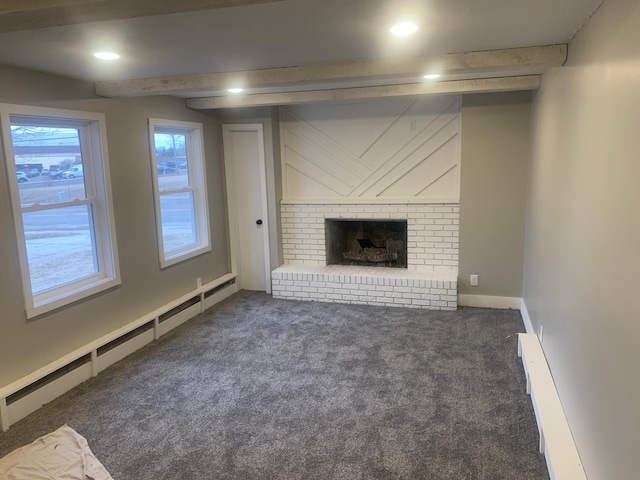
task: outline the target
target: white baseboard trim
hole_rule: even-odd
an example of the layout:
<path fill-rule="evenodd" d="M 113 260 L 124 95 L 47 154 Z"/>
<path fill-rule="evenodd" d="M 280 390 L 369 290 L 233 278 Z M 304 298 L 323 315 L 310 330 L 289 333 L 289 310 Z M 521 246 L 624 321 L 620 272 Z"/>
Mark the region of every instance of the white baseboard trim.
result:
<path fill-rule="evenodd" d="M 164 305 L 116 330 L 93 341 L 73 351 L 28 375 L 0 388 L 0 430 L 5 431 L 12 425 L 37 409 L 102 371 L 109 366 L 170 331 L 208 308 L 230 296 L 238 291 L 235 274 L 226 274 Z"/>
<path fill-rule="evenodd" d="M 526 333 L 535 333 L 532 324 L 531 319 L 526 306 L 524 299 L 521 299 L 520 304 L 520 310 L 523 321 L 525 328 Z"/>
<path fill-rule="evenodd" d="M 516 297 L 491 296 L 481 295 L 459 294 L 458 297 L 458 305 L 461 306 L 502 309 L 520 309 L 521 299 Z"/>
<path fill-rule="evenodd" d="M 551 480 L 586 480 L 587 478 L 558 395 L 556 387 L 543 350 L 538 337 L 533 333 L 520 333 L 518 337 L 518 354 L 522 359 L 526 377 L 526 388 L 531 397 L 540 436 L 540 453 L 544 454 Z"/>

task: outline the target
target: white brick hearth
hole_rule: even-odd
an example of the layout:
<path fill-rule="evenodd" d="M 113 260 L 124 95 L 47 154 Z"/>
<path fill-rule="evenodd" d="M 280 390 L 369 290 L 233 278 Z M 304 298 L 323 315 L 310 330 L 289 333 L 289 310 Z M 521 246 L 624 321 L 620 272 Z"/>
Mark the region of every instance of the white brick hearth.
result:
<path fill-rule="evenodd" d="M 285 266 L 275 270 L 272 274 L 272 293 L 274 297 L 316 301 L 391 306 L 399 307 L 455 310 L 457 306 L 457 281 L 450 268 L 440 271 L 414 270 L 371 267 L 339 266 L 334 265 L 322 267 L 306 266 Z"/>
<path fill-rule="evenodd" d="M 355 303 L 435 309 L 457 309 L 457 290 L 459 210 L 458 204 L 426 204 L 416 203 L 380 204 L 376 203 L 358 204 L 335 204 L 283 203 L 281 209 L 283 256 L 285 264 L 272 272 L 272 290 L 274 297 L 331 302 Z M 388 219 L 407 220 L 407 269 L 392 268 L 326 265 L 325 222 L 326 218 L 347 219 Z"/>

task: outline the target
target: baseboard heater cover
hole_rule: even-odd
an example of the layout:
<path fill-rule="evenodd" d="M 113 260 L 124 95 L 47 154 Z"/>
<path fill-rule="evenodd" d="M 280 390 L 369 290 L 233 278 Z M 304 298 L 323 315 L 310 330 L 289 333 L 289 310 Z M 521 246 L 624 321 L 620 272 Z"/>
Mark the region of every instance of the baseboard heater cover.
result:
<path fill-rule="evenodd" d="M 530 333 L 519 333 L 518 338 L 518 354 L 522 359 L 526 377 L 526 390 L 531 396 L 540 436 L 540 453 L 544 454 L 551 480 L 587 480 L 580 458 L 563 409 L 543 350 L 537 335 Z"/>
<path fill-rule="evenodd" d="M 227 274 L 201 287 L 98 339 L 72 352 L 44 367 L 0 389 L 0 430 L 6 431 L 10 426 L 42 406 L 107 368 L 114 363 L 156 339 L 236 292 L 235 274 Z"/>
<path fill-rule="evenodd" d="M 7 407 L 11 405 L 33 393 L 45 386 L 50 384 L 59 379 L 81 367 L 91 362 L 91 355 L 88 354 L 60 368 L 46 376 L 36 381 L 16 392 L 6 397 L 6 401 Z"/>
<path fill-rule="evenodd" d="M 204 292 L 204 298 L 207 299 L 213 295 L 226 288 L 236 283 L 236 280 L 237 279 L 233 278 L 211 289 Z"/>

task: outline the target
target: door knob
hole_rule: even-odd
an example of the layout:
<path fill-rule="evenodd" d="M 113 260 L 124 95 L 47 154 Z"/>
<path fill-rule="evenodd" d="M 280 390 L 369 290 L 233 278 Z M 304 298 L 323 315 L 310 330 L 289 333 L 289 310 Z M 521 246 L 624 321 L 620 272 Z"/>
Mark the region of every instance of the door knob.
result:
<path fill-rule="evenodd" d="M 262 225 L 262 223 L 263 223 L 261 219 L 258 219 L 256 222 L 257 225 Z"/>

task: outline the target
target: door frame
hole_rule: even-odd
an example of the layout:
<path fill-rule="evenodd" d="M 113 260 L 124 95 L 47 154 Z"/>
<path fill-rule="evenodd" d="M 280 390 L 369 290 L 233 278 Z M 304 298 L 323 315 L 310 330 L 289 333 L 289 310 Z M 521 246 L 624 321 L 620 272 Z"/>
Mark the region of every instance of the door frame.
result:
<path fill-rule="evenodd" d="M 236 274 L 242 289 L 242 279 L 238 271 L 238 267 L 240 260 L 239 241 L 239 232 L 237 202 L 236 196 L 238 192 L 235 174 L 235 166 L 231 164 L 232 150 L 230 143 L 230 134 L 237 132 L 256 132 L 258 136 L 259 173 L 260 177 L 263 242 L 264 249 L 266 293 L 271 293 L 271 280 L 269 230 L 267 195 L 266 163 L 263 128 L 263 124 L 222 124 L 222 133 L 227 199 L 227 209 L 229 225 L 229 234 L 231 265 L 231 273 Z"/>

